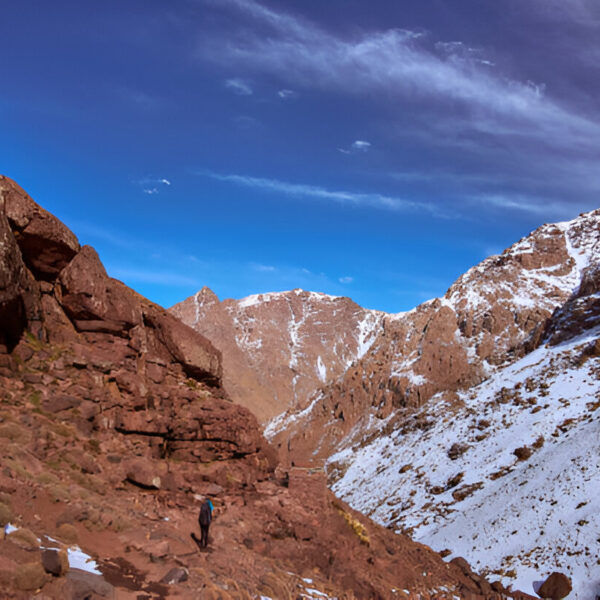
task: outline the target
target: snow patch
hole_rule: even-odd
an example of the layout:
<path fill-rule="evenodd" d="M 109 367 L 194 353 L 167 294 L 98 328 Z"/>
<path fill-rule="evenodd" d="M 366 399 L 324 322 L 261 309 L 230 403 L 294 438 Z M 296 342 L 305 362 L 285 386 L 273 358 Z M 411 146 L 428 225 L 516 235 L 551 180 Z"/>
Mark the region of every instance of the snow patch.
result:
<path fill-rule="evenodd" d="M 99 570 L 96 562 L 87 554 L 81 550 L 78 546 L 76 546 L 67 549 L 68 557 L 70 567 L 89 572 L 93 574 L 102 575 L 101 571 Z"/>
<path fill-rule="evenodd" d="M 317 366 L 316 364 L 317 371 L 319 378 L 322 382 L 326 382 L 327 378 L 327 368 L 323 362 L 321 357 L 319 354 L 317 361 Z"/>

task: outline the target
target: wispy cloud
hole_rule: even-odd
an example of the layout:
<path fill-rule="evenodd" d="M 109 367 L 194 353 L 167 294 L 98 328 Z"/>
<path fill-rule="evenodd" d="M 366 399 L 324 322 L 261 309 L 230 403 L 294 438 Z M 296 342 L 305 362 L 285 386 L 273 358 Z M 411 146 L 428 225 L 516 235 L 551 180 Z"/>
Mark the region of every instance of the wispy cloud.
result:
<path fill-rule="evenodd" d="M 148 112 L 155 111 L 161 108 L 165 105 L 165 100 L 158 96 L 139 89 L 123 86 L 115 88 L 115 89 L 118 96 L 127 103 L 133 106 L 138 110 L 142 110 Z"/>
<path fill-rule="evenodd" d="M 573 22 L 586 27 L 594 27 L 600 25 L 600 7 L 597 0 L 534 0 L 532 6 L 542 14 L 552 20 L 563 20 L 566 18 Z"/>
<path fill-rule="evenodd" d="M 138 247 L 141 241 L 133 238 L 130 234 L 114 231 L 110 231 L 106 228 L 97 226 L 84 221 L 74 220 L 69 220 L 68 225 L 78 237 L 81 242 L 93 245 L 99 242 L 107 243 L 113 246 L 120 248 L 132 249 Z"/>
<path fill-rule="evenodd" d="M 241 96 L 249 96 L 253 94 L 253 90 L 247 82 L 242 79 L 238 78 L 233 78 L 225 80 L 225 87 L 230 90 L 234 93 Z"/>
<path fill-rule="evenodd" d="M 155 195 L 160 193 L 160 186 L 170 186 L 172 185 L 171 181 L 163 177 L 145 177 L 134 182 L 141 187 L 144 194 L 151 195 Z"/>
<path fill-rule="evenodd" d="M 338 148 L 338 151 L 345 154 L 359 153 L 363 153 L 368 151 L 371 147 L 371 143 L 367 141 L 363 140 L 355 140 L 350 146 L 349 148 Z"/>
<path fill-rule="evenodd" d="M 251 267 L 257 271 L 262 272 L 274 272 L 277 270 L 275 266 L 270 265 L 266 265 L 258 263 L 251 263 Z"/>
<path fill-rule="evenodd" d="M 330 33 L 310 22 L 285 12 L 269 8 L 253 0 L 223 0 L 222 5 L 235 9 L 261 26 L 255 33 L 246 27 L 238 38 L 233 34 L 220 42 L 214 38 L 204 41 L 201 57 L 275 74 L 297 86 L 317 86 L 331 90 L 355 93 L 379 91 L 417 99 L 458 103 L 469 112 L 460 118 L 465 126 L 476 127 L 482 123 L 495 128 L 494 133 L 500 136 L 508 123 L 509 131 L 538 137 L 548 143 L 570 142 L 593 146 L 600 135 L 600 125 L 594 117 L 586 117 L 577 110 L 569 109 L 547 95 L 543 82 L 518 81 L 490 68 L 491 61 L 458 41 L 431 47 L 423 33 L 397 29 L 371 32 L 351 37 Z M 264 27 L 269 28 L 269 35 L 264 35 Z"/>
<path fill-rule="evenodd" d="M 245 115 L 238 115 L 233 118 L 234 124 L 239 128 L 245 130 L 249 130 L 257 128 L 261 125 L 260 121 L 256 118 Z"/>
<path fill-rule="evenodd" d="M 293 98 L 297 96 L 297 94 L 295 91 L 288 89 L 282 89 L 277 92 L 278 96 L 283 99 L 288 99 Z"/>
<path fill-rule="evenodd" d="M 353 282 L 354 280 L 354 278 L 350 276 L 344 276 L 339 278 L 338 277 L 338 281 L 343 284 L 348 284 Z"/>
<path fill-rule="evenodd" d="M 374 193 L 364 193 L 329 189 L 319 186 L 289 182 L 273 179 L 232 174 L 221 174 L 208 171 L 201 171 L 197 174 L 205 175 L 217 180 L 270 192 L 282 194 L 299 198 L 306 198 L 324 200 L 358 206 L 369 206 L 391 210 L 402 210 L 425 211 L 441 217 L 445 215 L 438 212 L 437 208 L 425 203 L 420 203 L 396 197 Z"/>
<path fill-rule="evenodd" d="M 561 202 L 551 198 L 546 197 L 528 196 L 518 193 L 492 193 L 488 194 L 482 194 L 469 199 L 474 203 L 487 205 L 500 210 L 508 210 L 537 215 L 545 219 L 560 218 L 565 218 L 573 216 L 573 207 L 572 203 L 566 202 Z"/>

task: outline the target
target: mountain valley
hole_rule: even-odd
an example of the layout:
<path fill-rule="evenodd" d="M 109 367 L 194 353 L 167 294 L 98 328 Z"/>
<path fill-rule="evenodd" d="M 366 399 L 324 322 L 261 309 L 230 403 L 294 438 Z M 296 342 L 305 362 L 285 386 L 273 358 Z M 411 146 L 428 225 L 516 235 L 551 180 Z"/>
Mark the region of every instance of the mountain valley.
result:
<path fill-rule="evenodd" d="M 0 474 L 0 517 L 4 532 L 0 545 L 0 577 L 4 598 L 119 599 L 199 598 L 203 599 L 370 598 L 491 598 L 508 593 L 497 580 L 493 585 L 473 571 L 463 559 L 447 564 L 437 553 L 364 517 L 328 491 L 323 470 L 282 465 L 251 412 L 230 400 L 222 384 L 221 354 L 209 341 L 120 282 L 108 276 L 94 249 L 80 244 L 71 231 L 32 200 L 20 187 L 4 176 L 0 180 L 0 440 L 2 459 Z M 194 540 L 200 501 L 211 496 L 216 509 L 207 550 L 199 550 Z M 516 592 L 509 597 L 528 598 Z"/>
<path fill-rule="evenodd" d="M 387 527 L 410 534 L 450 556 L 463 555 L 487 573 L 533 594 L 536 574 L 554 565 L 581 583 L 574 597 L 585 598 L 597 591 L 595 543 L 597 504 L 592 489 L 598 475 L 597 414 L 599 396 L 597 342 L 599 334 L 598 281 L 600 249 L 600 211 L 593 211 L 568 222 L 544 225 L 497 256 L 490 257 L 461 276 L 441 298 L 433 299 L 408 312 L 396 314 L 374 313 L 340 322 L 334 309 L 351 301 L 297 290 L 219 302 L 207 288 L 171 310 L 218 345 L 211 328 L 227 328 L 232 346 L 256 364 L 265 382 L 260 403 L 271 402 L 281 412 L 266 423 L 265 432 L 277 447 L 285 465 L 325 466 L 333 491 L 356 508 Z M 225 381 L 233 388 L 244 389 L 237 380 L 240 372 L 224 352 Z M 341 339 L 350 340 L 349 351 L 329 365 L 328 358 Z M 288 393 L 280 394 L 274 381 L 285 371 Z M 482 536 L 494 541 L 493 546 L 477 542 Z M 507 514 L 505 498 L 516 498 Z M 252 410 L 253 396 L 248 396 L 246 405 Z M 211 298 L 210 309 L 204 308 L 206 296 Z M 577 439 L 587 441 L 578 451 Z M 285 308 L 292 298 L 296 309 Z M 316 316 L 297 319 L 296 314 Z M 474 543 L 459 541 L 468 536 Z"/>

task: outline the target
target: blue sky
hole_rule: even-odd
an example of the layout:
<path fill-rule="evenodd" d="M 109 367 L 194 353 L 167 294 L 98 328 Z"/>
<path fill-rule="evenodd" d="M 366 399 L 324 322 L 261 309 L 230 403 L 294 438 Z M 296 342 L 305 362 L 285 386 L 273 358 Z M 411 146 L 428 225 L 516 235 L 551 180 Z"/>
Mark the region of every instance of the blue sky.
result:
<path fill-rule="evenodd" d="M 491 253 L 497 253 L 544 222 L 568 219 L 597 207 L 600 184 L 600 5 L 594 0 L 409 0 L 365 1 L 141 0 L 93 2 L 23 0 L 4 4 L 0 30 L 0 171 L 18 181 L 31 195 L 98 250 L 109 273 L 160 304 L 168 307 L 207 285 L 223 298 L 299 287 L 353 298 L 365 306 L 397 313 L 444 292 L 456 277 Z"/>

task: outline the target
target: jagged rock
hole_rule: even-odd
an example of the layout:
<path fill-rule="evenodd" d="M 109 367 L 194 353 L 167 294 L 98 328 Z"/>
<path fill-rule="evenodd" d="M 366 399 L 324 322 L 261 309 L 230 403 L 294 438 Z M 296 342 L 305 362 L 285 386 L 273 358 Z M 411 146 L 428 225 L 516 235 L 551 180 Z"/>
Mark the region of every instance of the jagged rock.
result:
<path fill-rule="evenodd" d="M 156 310 L 153 306 L 144 310 L 144 318 L 147 324 L 154 328 L 157 336 L 166 347 L 174 359 L 182 364 L 186 372 L 189 376 L 214 386 L 220 385 L 222 374 L 221 358 L 220 354 L 208 340 L 177 319 L 161 310 Z"/>
<path fill-rule="evenodd" d="M 544 582 L 538 590 L 538 595 L 542 598 L 556 600 L 560 600 L 567 597 L 572 590 L 572 584 L 570 579 L 562 573 L 558 572 L 553 572 Z"/>
<path fill-rule="evenodd" d="M 173 568 L 166 573 L 164 577 L 160 580 L 161 583 L 170 584 L 175 584 L 187 581 L 189 574 L 188 569 L 179 567 L 180 568 Z"/>
<path fill-rule="evenodd" d="M 75 255 L 79 250 L 79 244 L 75 235 L 55 217 L 36 204 L 17 184 L 5 177 L 0 176 L 0 194 L 4 196 L 6 215 L 18 233 L 17 240 L 26 263 L 35 275 L 45 280 L 53 280 Z"/>
<path fill-rule="evenodd" d="M 21 337 L 29 320 L 37 317 L 38 293 L 34 284 L 27 275 L 21 253 L 9 224 L 5 211 L 5 196 L 2 191 L 3 180 L 0 178 L 0 322 L 2 326 L 0 330 L 0 349 L 12 351 Z"/>
<path fill-rule="evenodd" d="M 151 462 L 141 459 L 136 459 L 126 464 L 126 477 L 128 481 L 144 488 L 151 489 L 161 489 L 161 478 L 155 471 Z"/>
<path fill-rule="evenodd" d="M 82 399 L 79 397 L 69 394 L 58 394 L 44 400 L 43 405 L 44 409 L 51 413 L 55 413 L 77 407 L 81 405 Z"/>
<path fill-rule="evenodd" d="M 67 554 L 64 550 L 46 549 L 41 552 L 41 561 L 45 571 L 55 576 L 63 576 L 69 570 L 69 563 Z"/>
<path fill-rule="evenodd" d="M 129 330 L 142 322 L 141 307 L 127 288 L 115 280 L 109 278 L 95 250 L 85 245 L 61 273 L 59 279 L 61 290 L 60 302 L 67 314 L 74 322 L 78 330 L 110 333 L 119 336 L 126 335 Z"/>
<path fill-rule="evenodd" d="M 103 576 L 76 569 L 71 569 L 67 575 L 67 581 L 64 587 L 65 600 L 84 600 L 99 598 L 114 598 L 114 587 L 106 581 Z"/>
<path fill-rule="evenodd" d="M 566 303 L 556 312 L 545 333 L 551 345 L 556 345 L 600 324 L 600 299 L 597 294 L 600 289 L 600 266 L 592 265 L 585 269 L 580 286 Z"/>

